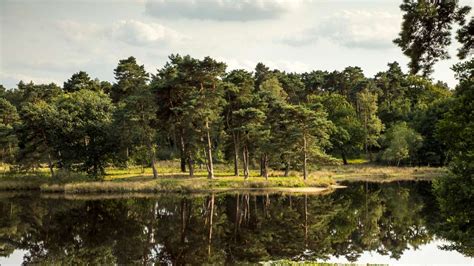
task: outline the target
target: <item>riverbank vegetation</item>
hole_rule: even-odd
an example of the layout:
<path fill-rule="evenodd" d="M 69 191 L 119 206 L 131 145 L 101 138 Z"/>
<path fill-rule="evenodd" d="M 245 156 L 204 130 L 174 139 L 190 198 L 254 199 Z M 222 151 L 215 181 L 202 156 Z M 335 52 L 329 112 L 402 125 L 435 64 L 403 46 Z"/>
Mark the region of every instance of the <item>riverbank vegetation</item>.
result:
<path fill-rule="evenodd" d="M 61 172 L 54 178 L 50 178 L 48 168 L 39 169 L 28 176 L 10 173 L 0 178 L 0 190 L 8 191 L 33 190 L 49 193 L 65 192 L 70 194 L 79 193 L 122 193 L 141 192 L 145 193 L 154 192 L 191 192 L 195 193 L 212 191 L 217 192 L 244 190 L 286 191 L 315 193 L 338 187 L 338 183 L 348 181 L 387 182 L 409 180 L 432 180 L 447 173 L 446 168 L 422 167 L 392 167 L 366 164 L 359 164 L 332 166 L 324 166 L 310 171 L 307 180 L 304 180 L 299 172 L 291 171 L 286 178 L 283 171 L 270 170 L 267 178 L 261 177 L 258 170 L 249 170 L 249 180 L 233 176 L 232 167 L 228 165 L 216 165 L 215 179 L 208 179 L 206 169 L 196 169 L 194 177 L 190 177 L 185 173 L 179 173 L 179 161 L 175 162 L 166 162 L 167 167 L 162 167 L 157 179 L 153 178 L 153 172 L 151 168 L 107 169 L 107 174 L 99 181 L 93 181 L 85 174 L 77 173 Z"/>

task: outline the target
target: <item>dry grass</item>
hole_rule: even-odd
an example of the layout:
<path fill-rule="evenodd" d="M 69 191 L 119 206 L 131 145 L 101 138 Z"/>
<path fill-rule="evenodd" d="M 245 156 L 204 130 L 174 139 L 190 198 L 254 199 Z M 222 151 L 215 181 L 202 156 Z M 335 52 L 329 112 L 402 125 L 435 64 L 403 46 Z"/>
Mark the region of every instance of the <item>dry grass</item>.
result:
<path fill-rule="evenodd" d="M 446 174 L 448 170 L 444 168 L 424 167 L 400 167 L 384 166 L 364 164 L 360 164 L 358 165 L 341 166 L 331 167 L 325 167 L 311 173 L 316 177 L 328 177 L 333 179 L 336 181 L 359 181 L 386 182 L 406 180 L 431 180 L 435 178 Z"/>
<path fill-rule="evenodd" d="M 328 187 L 334 183 L 331 179 L 310 179 L 305 181 L 297 177 L 271 177 L 267 179 L 260 177 L 252 177 L 245 181 L 242 177 L 220 177 L 210 180 L 205 177 L 183 178 L 171 178 L 167 176 L 163 176 L 157 179 L 141 176 L 139 177 L 129 178 L 98 182 L 83 182 L 60 184 L 51 184 L 45 183 L 40 186 L 40 191 L 45 192 L 86 193 L 108 193 L 143 192 L 193 192 L 216 191 L 224 191 L 240 189 L 264 189 L 287 188 Z"/>
<path fill-rule="evenodd" d="M 150 167 L 142 170 L 141 168 L 119 169 L 109 168 L 103 181 L 93 181 L 81 174 L 67 174 L 56 180 L 52 180 L 43 174 L 36 176 L 6 176 L 0 177 L 0 191 L 15 190 L 40 190 L 44 192 L 79 193 L 143 193 L 166 192 L 194 192 L 217 191 L 245 189 L 270 189 L 281 188 L 330 187 L 341 181 L 360 181 L 387 182 L 399 180 L 429 180 L 445 174 L 447 170 L 443 168 L 417 167 L 393 167 L 364 164 L 356 164 L 344 166 L 323 166 L 310 172 L 309 178 L 305 181 L 299 172 L 291 171 L 289 177 L 283 177 L 283 172 L 275 170 L 270 171 L 268 180 L 259 176 L 259 170 L 251 170 L 249 179 L 245 180 L 242 176 L 238 177 L 233 176 L 232 166 L 224 165 L 216 165 L 215 174 L 216 178 L 212 180 L 207 179 L 207 171 L 197 168 L 193 179 L 185 173 L 178 172 L 178 162 L 162 162 L 158 165 L 159 179 L 153 179 Z"/>

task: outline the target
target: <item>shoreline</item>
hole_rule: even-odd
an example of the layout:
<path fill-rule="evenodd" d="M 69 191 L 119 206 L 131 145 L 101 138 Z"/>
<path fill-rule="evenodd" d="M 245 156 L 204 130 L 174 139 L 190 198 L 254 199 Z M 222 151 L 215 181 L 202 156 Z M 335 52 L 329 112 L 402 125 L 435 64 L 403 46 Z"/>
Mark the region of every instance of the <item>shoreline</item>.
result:
<path fill-rule="evenodd" d="M 223 171 L 216 173 L 216 179 L 207 179 L 205 173 L 198 173 L 192 178 L 185 175 L 172 172 L 162 173 L 158 179 L 153 179 L 150 173 L 136 174 L 125 173 L 124 171 L 111 169 L 112 173 L 106 176 L 103 181 L 95 181 L 82 178 L 64 178 L 56 180 L 43 176 L 32 176 L 0 177 L 0 191 L 29 191 L 44 194 L 128 194 L 138 193 L 142 194 L 171 193 L 184 193 L 182 194 L 237 192 L 241 191 L 250 192 L 281 193 L 323 193 L 344 187 L 340 185 L 355 182 L 376 182 L 381 183 L 403 181 L 429 181 L 447 173 L 446 168 L 418 167 L 391 167 L 372 165 L 352 165 L 348 166 L 329 166 L 312 172 L 307 181 L 296 174 L 286 177 L 281 176 L 280 172 L 274 171 L 268 179 L 257 176 L 257 170 L 246 180 L 242 177 L 230 176 Z"/>

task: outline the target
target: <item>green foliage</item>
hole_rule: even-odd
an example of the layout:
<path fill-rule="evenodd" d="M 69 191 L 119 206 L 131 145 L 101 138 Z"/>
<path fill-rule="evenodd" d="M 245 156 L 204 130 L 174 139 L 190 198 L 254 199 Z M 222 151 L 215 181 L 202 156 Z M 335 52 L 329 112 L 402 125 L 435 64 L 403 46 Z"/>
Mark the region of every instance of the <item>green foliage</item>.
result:
<path fill-rule="evenodd" d="M 382 159 L 390 164 L 394 163 L 398 166 L 404 160 L 410 158 L 414 158 L 417 151 L 420 147 L 422 143 L 422 136 L 412 129 L 404 122 L 400 122 L 393 125 L 388 129 L 383 138 L 383 143 L 386 148 L 385 149 L 382 154 Z"/>
<path fill-rule="evenodd" d="M 362 149 L 364 142 L 364 133 L 361 121 L 357 118 L 355 109 L 342 95 L 330 93 L 331 94 L 325 94 L 320 97 L 315 97 L 310 101 L 315 102 L 321 102 L 328 114 L 328 118 L 334 125 L 330 138 L 331 143 L 333 147 L 333 151 L 341 154 L 344 164 L 347 164 L 347 155 L 353 153 L 357 152 Z"/>
<path fill-rule="evenodd" d="M 402 27 L 399 38 L 395 39 L 394 43 L 401 47 L 402 51 L 410 58 L 409 66 L 411 74 L 416 74 L 422 71 L 424 77 L 429 76 L 433 71 L 433 65 L 439 60 L 448 59 L 449 55 L 446 48 L 451 44 L 451 30 L 454 23 L 462 25 L 465 23 L 465 17 L 470 11 L 470 6 L 459 6 L 457 1 L 434 1 L 422 0 L 418 1 L 404 0 L 400 7 L 404 13 Z M 461 32 L 460 36 L 464 36 Z M 463 41 L 463 37 L 459 38 Z"/>
<path fill-rule="evenodd" d="M 55 113 L 54 117 L 49 117 L 55 125 L 51 128 L 54 139 L 47 143 L 53 143 L 53 146 L 60 151 L 60 161 L 61 165 L 71 170 L 78 165 L 78 168 L 86 171 L 93 176 L 98 177 L 103 176 L 107 160 L 115 150 L 115 147 L 110 140 L 112 121 L 112 116 L 114 108 L 109 98 L 104 93 L 87 90 L 81 90 L 57 98 L 55 102 Z"/>
<path fill-rule="evenodd" d="M 221 113 L 225 102 L 223 88 L 221 80 L 225 73 L 226 64 L 218 62 L 209 57 L 199 60 L 188 56 L 172 55 L 169 62 L 154 78 L 152 82 L 152 87 L 156 91 L 158 98 L 158 102 L 164 104 L 157 112 L 161 112 L 161 118 L 163 122 L 169 122 L 173 124 L 172 132 L 180 138 L 182 157 L 187 159 L 191 168 L 195 159 L 198 158 L 202 150 L 206 149 L 204 157 L 211 155 L 211 148 L 215 145 L 212 141 L 212 137 L 215 137 L 216 130 L 221 122 Z M 212 158 L 206 158 L 211 176 L 212 168 Z"/>
<path fill-rule="evenodd" d="M 360 158 L 362 148 L 371 160 L 372 153 L 380 151 L 380 137 L 385 129 L 404 121 L 423 136 L 423 144 L 417 153 L 409 152 L 409 159 L 397 152 L 399 159 L 420 164 L 444 165 L 449 159 L 444 152 L 445 143 L 433 133 L 437 123 L 443 117 L 452 96 L 447 85 L 414 75 L 405 75 L 397 62 L 390 63 L 386 71 L 377 73 L 373 78 L 366 77 L 360 67 L 352 66 L 340 71 L 327 72 L 318 70 L 306 73 L 289 73 L 258 64 L 254 73 L 243 70 L 225 71 L 226 65 L 211 58 L 196 59 L 190 56 L 171 55 L 166 65 L 150 78 L 143 65 L 139 65 L 133 56 L 119 61 L 114 71 L 116 80 L 114 84 L 92 79 L 83 71 L 76 73 L 64 84 L 64 90 L 54 84 L 42 85 L 19 82 L 18 88 L 11 90 L 1 89 L 1 96 L 12 105 L 5 104 L 6 112 L 14 114 L 13 105 L 21 116 L 17 122 L 2 127 L 1 143 L 12 148 L 3 160 L 12 163 L 14 169 L 29 170 L 48 165 L 53 176 L 56 169 L 86 171 L 92 175 L 101 176 L 106 166 L 110 165 L 128 168 L 132 164 L 155 166 L 156 160 L 180 158 L 182 171 L 193 175 L 195 165 L 204 166 L 213 177 L 213 162 L 234 162 L 234 175 L 239 175 L 239 165 L 243 165 L 244 176 L 248 177 L 250 168 L 260 167 L 262 176 L 268 176 L 269 166 L 279 170 L 285 169 L 285 176 L 292 170 L 300 170 L 315 164 L 335 163 L 334 155 L 342 157 L 344 163 L 349 163 L 349 159 Z M 454 68 L 460 77 L 470 77 L 472 63 L 468 61 Z M 90 145 L 90 141 L 98 144 Z"/>
<path fill-rule="evenodd" d="M 105 90 L 101 87 L 103 86 L 107 88 L 108 88 L 108 84 L 106 83 L 102 83 L 98 80 L 92 80 L 86 72 L 82 71 L 81 71 L 72 75 L 70 79 L 65 82 L 64 81 L 63 89 L 65 92 L 70 93 L 75 92 L 81 90 L 90 90 L 98 92 L 100 91 L 104 91 Z"/>
<path fill-rule="evenodd" d="M 18 141 L 17 137 L 15 133 L 15 127 L 17 127 L 20 122 L 20 118 L 16 108 L 10 102 L 3 98 L 0 98 L 0 157 L 1 163 L 14 163 L 17 150 Z"/>
<path fill-rule="evenodd" d="M 136 93 L 147 84 L 149 74 L 145 70 L 144 65 L 138 65 L 134 57 L 130 57 L 126 59 L 120 60 L 118 66 L 114 70 L 115 78 L 117 82 L 111 87 L 110 96 L 114 102 L 118 102 L 124 99 L 128 96 L 132 94 Z"/>
<path fill-rule="evenodd" d="M 457 41 L 463 45 L 458 49 L 458 54 L 457 54 L 460 59 L 465 59 L 469 57 L 470 56 L 472 56 L 474 48 L 474 17 L 471 17 L 470 22 L 459 29 L 458 29 L 456 37 Z"/>
<path fill-rule="evenodd" d="M 58 115 L 54 104 L 50 104 L 42 100 L 34 102 L 26 103 L 25 104 L 20 111 L 21 123 L 16 133 L 19 140 L 19 150 L 18 163 L 25 169 L 33 168 L 39 164 L 47 162 L 52 168 L 53 164 L 53 160 L 57 157 L 58 153 L 57 146 L 55 145 L 55 141 L 60 141 L 56 136 L 55 132 L 62 129 L 57 127 L 56 122 Z"/>
<path fill-rule="evenodd" d="M 378 109 L 377 102 L 377 95 L 371 92 L 366 88 L 357 94 L 357 107 L 359 110 L 359 119 L 362 125 L 363 129 L 363 141 L 366 153 L 369 153 L 369 148 L 374 147 L 379 147 L 378 139 L 382 130 L 383 130 L 384 126 L 381 121 L 376 114 Z"/>
<path fill-rule="evenodd" d="M 448 249 L 453 249 L 470 256 L 474 254 L 472 247 L 474 246 L 473 239 L 474 234 L 472 224 L 473 210 L 471 205 L 474 199 L 474 96 L 474 81 L 472 75 L 465 75 L 472 71 L 473 60 L 471 58 L 470 62 L 459 64 L 454 67 L 460 82 L 456 89 L 454 97 L 449 105 L 449 109 L 445 114 L 443 119 L 438 122 L 436 132 L 437 136 L 446 146 L 448 151 L 448 155 L 451 159 L 450 167 L 451 173 L 437 180 L 434 188 L 440 207 L 442 217 L 438 225 L 444 237 L 455 240 L 453 244 L 447 246 Z"/>

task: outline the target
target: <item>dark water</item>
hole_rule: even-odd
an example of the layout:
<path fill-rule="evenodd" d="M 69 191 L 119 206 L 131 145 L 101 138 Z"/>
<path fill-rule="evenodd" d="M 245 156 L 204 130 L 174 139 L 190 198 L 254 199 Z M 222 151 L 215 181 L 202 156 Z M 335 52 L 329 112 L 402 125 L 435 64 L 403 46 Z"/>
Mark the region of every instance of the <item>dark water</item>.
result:
<path fill-rule="evenodd" d="M 45 264 L 69 265 L 86 264 L 92 265 L 115 264 L 231 264 L 239 262 L 257 262 L 284 259 L 341 262 L 400 263 L 456 263 L 473 264 L 473 250 L 471 238 L 465 228 L 449 228 L 445 222 L 448 217 L 442 217 L 437 208 L 436 200 L 431 193 L 431 184 L 424 182 L 402 182 L 388 184 L 354 183 L 329 195 L 221 194 L 200 196 L 167 194 L 151 198 L 111 199 L 67 199 L 56 196 L 22 195 L 3 195 L 0 199 L 0 264 Z"/>

